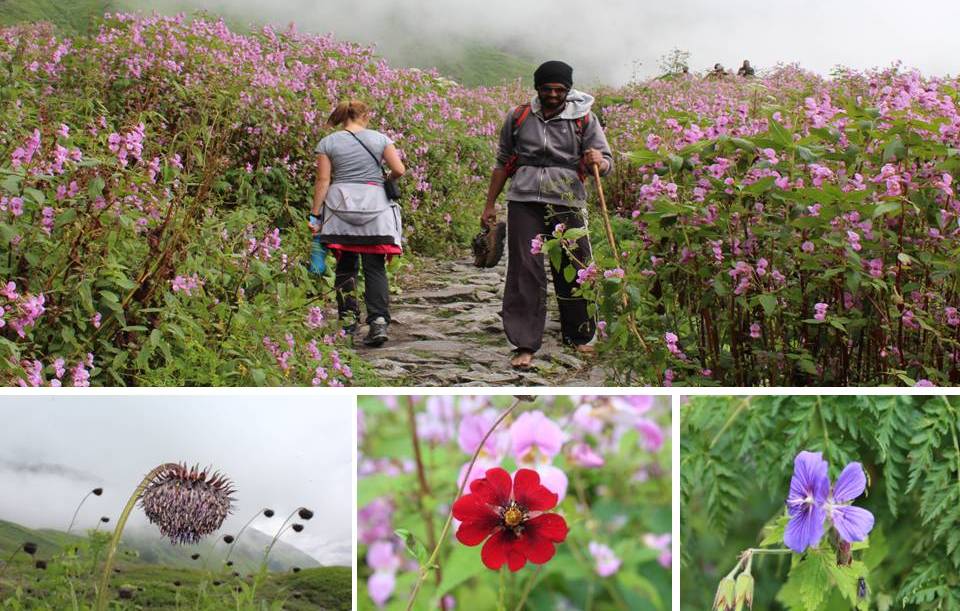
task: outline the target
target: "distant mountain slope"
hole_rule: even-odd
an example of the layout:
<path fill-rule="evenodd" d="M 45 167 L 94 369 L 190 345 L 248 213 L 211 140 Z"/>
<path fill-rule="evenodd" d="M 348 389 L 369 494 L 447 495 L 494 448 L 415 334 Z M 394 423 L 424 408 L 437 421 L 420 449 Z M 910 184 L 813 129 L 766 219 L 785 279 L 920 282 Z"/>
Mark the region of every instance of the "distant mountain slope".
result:
<path fill-rule="evenodd" d="M 125 531 L 122 548 L 136 553 L 135 559 L 141 563 L 183 568 L 198 568 L 206 563 L 209 568 L 219 566 L 227 552 L 227 545 L 221 541 L 222 532 L 215 538 L 211 537 L 196 546 L 174 546 L 157 533 Z M 49 529 L 30 529 L 15 523 L 0 520 L 0 556 L 8 555 L 25 541 L 37 543 L 39 557 L 48 557 L 83 539 L 83 532 L 77 530 L 69 535 L 63 532 Z M 238 571 L 251 571 L 258 567 L 265 549 L 272 538 L 253 529 L 247 529 L 231 557 Z M 270 555 L 269 569 L 273 571 L 284 571 L 295 567 L 306 568 L 319 566 L 318 562 L 308 555 L 281 540 L 276 545 Z M 199 560 L 191 560 L 191 554 L 200 553 Z M 284 537 L 296 537 L 292 532 Z"/>
<path fill-rule="evenodd" d="M 536 64 L 530 59 L 511 51 L 488 46 L 479 41 L 452 41 L 442 44 L 418 40 L 416 44 L 392 53 L 388 51 L 383 53 L 392 64 L 425 69 L 436 68 L 440 74 L 467 86 L 497 85 L 520 78 L 526 83 L 532 83 L 532 73 Z M 97 18 L 105 12 L 121 11 L 150 12 L 158 9 L 147 0 L 0 0 L 0 26 L 29 21 L 50 21 L 63 31 L 78 33 L 88 32 Z M 227 14 L 222 16 L 233 31 L 246 31 L 252 20 L 238 14 Z M 190 11 L 190 2 L 167 2 L 159 12 Z"/>

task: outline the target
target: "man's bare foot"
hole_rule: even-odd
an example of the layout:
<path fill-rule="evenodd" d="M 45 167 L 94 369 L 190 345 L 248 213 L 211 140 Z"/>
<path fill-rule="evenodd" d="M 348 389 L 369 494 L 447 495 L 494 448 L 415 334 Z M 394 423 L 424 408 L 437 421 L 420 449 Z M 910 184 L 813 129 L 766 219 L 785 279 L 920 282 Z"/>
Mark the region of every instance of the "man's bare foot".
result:
<path fill-rule="evenodd" d="M 580 344 L 575 346 L 576 351 L 580 354 L 584 356 L 591 356 L 595 355 L 596 351 L 592 345 L 584 344 Z"/>
<path fill-rule="evenodd" d="M 511 366 L 516 369 L 526 370 L 532 367 L 533 353 L 527 350 L 517 350 L 511 361 Z"/>

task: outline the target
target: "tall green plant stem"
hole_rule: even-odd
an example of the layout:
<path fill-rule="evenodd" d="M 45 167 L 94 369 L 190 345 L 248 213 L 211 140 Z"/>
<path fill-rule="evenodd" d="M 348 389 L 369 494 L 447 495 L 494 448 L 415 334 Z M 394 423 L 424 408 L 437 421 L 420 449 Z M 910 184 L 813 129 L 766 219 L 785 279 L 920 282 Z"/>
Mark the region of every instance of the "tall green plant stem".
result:
<path fill-rule="evenodd" d="M 178 467 L 173 463 L 166 463 L 152 469 L 143 479 L 132 494 L 118 520 L 108 549 L 108 553 L 97 593 L 96 611 L 102 611 L 106 609 L 107 603 L 107 594 L 112 566 L 122 533 L 130 514 L 146 488 L 157 475 L 167 469 Z"/>
<path fill-rule="evenodd" d="M 79 512 L 85 502 L 93 492 L 92 490 L 86 494 L 78 505 L 66 532 L 68 535 L 71 531 L 74 525 Z"/>
<path fill-rule="evenodd" d="M 527 582 L 514 611 L 522 611 L 526 601 L 531 591 L 542 570 L 544 565 L 537 565 L 537 569 Z"/>
<path fill-rule="evenodd" d="M 439 537 L 438 541 L 426 563 L 420 569 L 418 577 L 407 603 L 406 611 L 411 611 L 424 581 L 434 564 L 448 533 L 453 519 L 452 506 L 461 496 L 478 457 L 486 441 L 494 431 L 521 403 L 522 399 L 517 398 L 510 407 L 501 414 L 490 429 L 485 434 L 473 455 L 463 479 L 459 487 L 457 494 L 451 503 L 451 509 Z"/>
<path fill-rule="evenodd" d="M 303 507 L 299 507 L 293 511 L 283 523 L 267 548 L 262 561 L 261 570 L 266 569 L 269 555 L 272 549 L 282 534 L 286 531 L 286 527 L 288 523 Z"/>
<path fill-rule="evenodd" d="M 431 489 L 427 480 L 423 463 L 417 428 L 413 397 L 407 396 L 407 413 L 411 438 L 417 470 L 420 492 L 418 502 L 426 528 L 427 543 L 431 549 L 436 547 L 433 513 L 430 508 L 425 505 L 424 500 L 432 497 Z M 438 587 L 442 581 L 442 570 L 438 562 L 435 574 L 435 580 Z M 446 604 L 441 597 L 440 604 L 441 611 L 446 611 Z"/>
<path fill-rule="evenodd" d="M 233 542 L 230 547 L 224 561 L 225 563 L 229 561 L 230 557 L 235 546 L 238 544 L 240 537 L 243 533 L 257 517 L 263 513 L 267 509 L 265 508 L 260 510 L 249 519 L 240 530 L 235 537 Z"/>

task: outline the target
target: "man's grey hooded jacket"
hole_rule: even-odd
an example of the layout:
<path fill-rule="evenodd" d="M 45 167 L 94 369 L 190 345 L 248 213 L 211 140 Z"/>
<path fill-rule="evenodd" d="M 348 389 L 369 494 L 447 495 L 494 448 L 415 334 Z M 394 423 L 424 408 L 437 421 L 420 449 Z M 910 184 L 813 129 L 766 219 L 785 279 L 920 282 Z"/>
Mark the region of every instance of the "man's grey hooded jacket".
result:
<path fill-rule="evenodd" d="M 612 155 L 602 128 L 590 109 L 595 99 L 591 95 L 572 89 L 568 94 L 565 107 L 561 113 L 549 119 L 543 118 L 539 99 L 535 96 L 531 103 L 531 111 L 514 135 L 514 110 L 508 114 L 501 129 L 497 157 L 497 167 L 503 168 L 515 153 L 519 156 L 517 170 L 511 181 L 507 194 L 507 201 L 543 203 L 585 208 L 586 191 L 577 173 L 584 150 L 592 148 L 600 151 L 609 164 L 605 175 L 613 168 Z M 589 118 L 583 126 L 582 137 L 578 139 L 575 121 L 589 114 Z"/>

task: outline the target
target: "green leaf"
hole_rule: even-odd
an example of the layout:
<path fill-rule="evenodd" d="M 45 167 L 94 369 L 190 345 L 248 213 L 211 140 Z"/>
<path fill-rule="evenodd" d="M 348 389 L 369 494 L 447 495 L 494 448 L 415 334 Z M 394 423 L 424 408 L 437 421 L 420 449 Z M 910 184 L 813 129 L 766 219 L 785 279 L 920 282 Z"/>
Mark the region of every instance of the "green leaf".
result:
<path fill-rule="evenodd" d="M 20 195 L 20 185 L 22 181 L 22 177 L 17 175 L 10 175 L 1 183 L 4 190 L 11 195 Z"/>
<path fill-rule="evenodd" d="M 423 542 L 407 529 L 398 529 L 393 532 L 403 541 L 408 553 L 417 560 L 421 567 L 426 567 L 429 559 L 429 554 Z M 436 567 L 427 567 L 432 569 Z"/>
<path fill-rule="evenodd" d="M 87 191 L 90 198 L 94 199 L 100 195 L 103 191 L 105 187 L 105 183 L 104 179 L 99 176 L 95 176 L 89 183 Z"/>
<path fill-rule="evenodd" d="M 793 143 L 793 138 L 791 133 L 780 123 L 771 116 L 769 119 L 769 131 L 774 141 L 782 147 L 792 147 Z"/>
<path fill-rule="evenodd" d="M 820 552 L 814 550 L 794 561 L 786 582 L 775 598 L 792 611 L 816 611 L 826 599 L 829 588 L 830 574 L 824 562 L 824 555 Z"/>
<path fill-rule="evenodd" d="M 564 279 L 567 283 L 571 283 L 575 278 L 577 273 L 574 267 L 568 264 L 563 270 Z"/>
<path fill-rule="evenodd" d="M 766 293 L 758 296 L 757 299 L 763 308 L 766 315 L 771 317 L 776 311 L 778 303 L 777 295 Z"/>
<path fill-rule="evenodd" d="M 876 218 L 883 215 L 891 212 L 895 212 L 894 216 L 898 216 L 902 209 L 902 205 L 897 202 L 885 202 L 877 206 L 873 212 L 872 218 Z"/>
<path fill-rule="evenodd" d="M 889 163 L 903 160 L 906 156 L 906 148 L 900 135 L 898 133 L 886 143 L 883 152 L 883 163 Z"/>
<path fill-rule="evenodd" d="M 24 195 L 28 196 L 31 199 L 37 204 L 41 206 L 46 202 L 46 198 L 45 194 L 41 191 L 37 189 L 28 187 L 29 188 L 24 188 Z"/>

